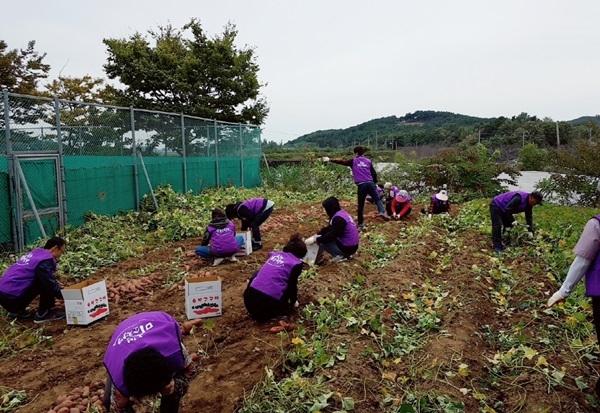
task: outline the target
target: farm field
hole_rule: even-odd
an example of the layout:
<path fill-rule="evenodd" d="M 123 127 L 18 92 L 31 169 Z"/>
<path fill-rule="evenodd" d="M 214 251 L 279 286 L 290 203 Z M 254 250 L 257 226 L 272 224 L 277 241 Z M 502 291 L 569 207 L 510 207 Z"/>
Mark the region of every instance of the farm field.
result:
<path fill-rule="evenodd" d="M 88 279 L 105 280 L 114 288 L 130 284 L 132 279 L 144 280 L 139 290 L 122 288 L 118 303 L 112 298 L 109 316 L 84 328 L 57 322 L 37 326 L 30 320 L 7 324 L 5 314 L 0 314 L 0 324 L 5 343 L 1 353 L 0 385 L 27 392 L 16 412 L 47 412 L 57 406 L 59 397 L 90 389 L 90 395 L 79 399 L 86 412 L 98 412 L 92 401 L 106 375 L 102 361 L 109 338 L 117 325 L 125 318 L 141 311 L 166 310 L 181 322 L 185 322 L 183 276 L 219 275 L 223 281 L 223 316 L 207 319 L 183 337 L 187 349 L 198 354 L 199 371 L 182 403 L 181 412 L 423 412 L 594 412 L 599 406 L 593 388 L 598 377 L 596 338 L 591 325 L 590 305 L 579 289 L 566 303 L 547 311 L 544 303 L 559 285 L 556 276 L 565 274 L 572 257 L 569 253 L 587 217 L 575 224 L 564 222 L 562 234 L 553 228 L 540 229 L 532 243 L 513 233 L 512 244 L 502 256 L 492 252 L 486 200 L 455 208 L 451 215 L 427 219 L 418 212 L 423 205 L 416 205 L 406 221 L 384 222 L 377 218 L 375 206 L 366 204 L 366 229 L 361 232 L 361 245 L 354 260 L 306 269 L 299 284 L 299 309 L 287 320 L 291 325 L 286 332 L 269 332 L 278 322 L 257 324 L 247 316 L 242 297 L 249 276 L 264 263 L 270 250 L 281 248 L 293 231 L 310 237 L 328 221 L 319 202 L 278 208 L 262 227 L 264 248 L 236 262 L 213 267 L 193 254 L 200 239 L 192 238 L 164 245 L 94 272 Z M 355 214 L 355 199 L 343 200 L 343 208 Z M 535 209 L 536 223 L 553 220 Z"/>

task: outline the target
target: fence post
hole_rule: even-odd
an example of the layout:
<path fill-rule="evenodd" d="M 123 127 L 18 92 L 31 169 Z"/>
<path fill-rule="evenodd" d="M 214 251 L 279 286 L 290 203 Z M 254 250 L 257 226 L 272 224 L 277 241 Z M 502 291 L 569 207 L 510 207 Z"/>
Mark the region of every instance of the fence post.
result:
<path fill-rule="evenodd" d="M 67 225 L 68 221 L 68 208 L 66 190 L 66 181 L 64 163 L 64 159 L 62 137 L 60 106 L 59 100 L 57 96 L 54 97 L 55 115 L 55 120 L 57 136 L 57 148 L 60 161 L 59 167 L 61 176 L 56 179 L 60 179 L 59 184 L 61 187 L 60 193 L 61 192 L 63 208 L 59 210 L 60 217 L 63 225 Z"/>
<path fill-rule="evenodd" d="M 216 176 L 216 187 L 220 189 L 220 180 L 219 169 L 218 148 L 218 137 L 217 126 L 217 122 L 218 121 L 214 120 L 214 124 L 215 144 L 215 156 Z"/>
<path fill-rule="evenodd" d="M 12 147 L 10 125 L 10 114 L 8 93 L 7 89 L 3 89 L 2 92 L 3 96 L 5 129 L 5 143 L 8 162 L 9 190 L 9 198 L 11 199 L 10 206 L 10 214 L 13 225 L 11 225 L 11 235 L 14 251 L 20 251 L 21 247 L 20 236 L 16 222 L 18 218 L 15 199 L 16 197 L 16 181 L 14 171 L 14 161 L 12 151 Z"/>
<path fill-rule="evenodd" d="M 184 115 L 182 111 L 181 114 L 181 120 L 182 142 L 182 147 L 183 169 L 183 179 L 184 193 L 187 193 L 188 189 L 187 178 L 187 171 L 186 150 L 185 127 Z"/>
<path fill-rule="evenodd" d="M 244 182 L 244 170 L 243 149 L 243 143 L 242 128 L 242 124 L 239 124 L 239 128 L 240 146 L 240 161 L 241 181 L 241 187 L 245 187 Z"/>
<path fill-rule="evenodd" d="M 132 138 L 132 150 L 133 164 L 135 195 L 135 210 L 139 211 L 140 207 L 139 190 L 138 176 L 137 165 L 137 154 L 136 156 L 137 149 L 135 137 L 135 129 L 134 108 L 130 105 L 130 122 Z"/>

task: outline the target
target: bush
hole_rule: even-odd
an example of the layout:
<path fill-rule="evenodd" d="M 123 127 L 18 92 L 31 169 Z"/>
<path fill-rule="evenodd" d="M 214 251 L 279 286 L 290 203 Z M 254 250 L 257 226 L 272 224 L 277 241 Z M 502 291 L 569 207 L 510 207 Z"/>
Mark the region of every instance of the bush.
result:
<path fill-rule="evenodd" d="M 519 156 L 519 166 L 521 170 L 534 171 L 542 171 L 546 169 L 548 164 L 548 155 L 546 150 L 539 148 L 535 143 L 529 143 L 523 147 L 520 151 Z"/>

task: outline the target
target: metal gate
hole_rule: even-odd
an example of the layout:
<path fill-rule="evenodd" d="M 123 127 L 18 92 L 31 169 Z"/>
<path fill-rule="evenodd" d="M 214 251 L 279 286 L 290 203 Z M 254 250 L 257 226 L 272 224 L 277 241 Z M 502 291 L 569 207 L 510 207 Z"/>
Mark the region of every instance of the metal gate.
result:
<path fill-rule="evenodd" d="M 52 236 L 65 226 L 66 220 L 66 206 L 64 184 L 64 170 L 61 156 L 56 152 L 26 153 L 13 152 L 9 162 L 11 205 L 12 209 L 11 213 L 14 247 L 16 251 L 21 251 L 26 246 L 41 238 Z"/>

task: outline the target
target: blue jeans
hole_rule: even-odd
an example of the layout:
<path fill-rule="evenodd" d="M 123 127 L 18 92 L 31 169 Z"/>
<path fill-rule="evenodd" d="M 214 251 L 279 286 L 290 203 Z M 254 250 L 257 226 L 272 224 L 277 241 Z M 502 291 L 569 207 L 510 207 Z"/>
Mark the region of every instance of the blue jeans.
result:
<path fill-rule="evenodd" d="M 196 255 L 197 255 L 204 258 L 210 258 L 214 257 L 214 253 L 213 255 L 211 251 L 209 246 L 198 246 L 195 250 Z M 244 237 L 240 235 L 239 235 L 235 237 L 238 244 L 238 250 L 244 243 Z"/>
<path fill-rule="evenodd" d="M 335 242 L 328 242 L 330 243 L 319 244 L 319 246 L 334 257 L 337 256 L 345 256 L 345 255 L 340 249 Z M 319 254 L 316 255 L 319 256 Z"/>
<path fill-rule="evenodd" d="M 380 215 L 386 215 L 386 213 L 381 200 L 377 192 L 377 187 L 375 183 L 371 181 L 359 183 L 358 185 L 357 190 L 358 198 L 358 225 L 362 225 L 364 220 L 363 214 L 365 202 L 367 195 L 370 195 L 372 199 L 377 200 L 376 203 L 378 211 Z"/>

